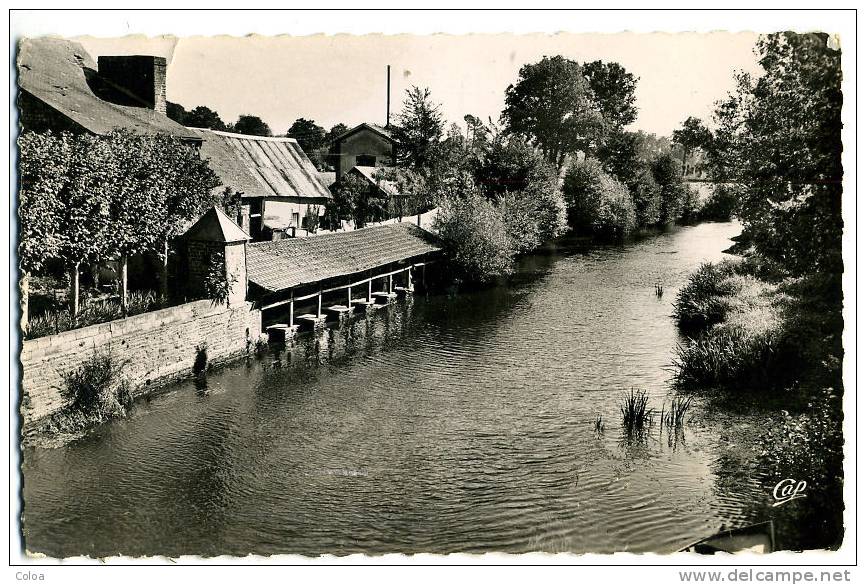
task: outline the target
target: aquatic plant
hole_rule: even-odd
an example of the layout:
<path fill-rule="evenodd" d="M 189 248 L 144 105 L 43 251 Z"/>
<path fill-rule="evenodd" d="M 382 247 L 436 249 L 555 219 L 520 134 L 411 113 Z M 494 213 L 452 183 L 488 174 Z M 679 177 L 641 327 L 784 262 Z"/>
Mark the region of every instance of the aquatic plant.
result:
<path fill-rule="evenodd" d="M 686 413 L 691 405 L 692 397 L 675 396 L 671 401 L 669 410 L 666 412 L 663 404 L 660 417 L 661 423 L 665 426 L 672 428 L 682 427 Z"/>
<path fill-rule="evenodd" d="M 594 429 L 596 434 L 600 434 L 604 432 L 605 426 L 601 414 L 598 414 L 595 420 L 594 425 Z"/>
<path fill-rule="evenodd" d="M 640 432 L 646 427 L 651 426 L 654 414 L 654 410 L 648 407 L 649 398 L 646 391 L 632 388 L 629 393 L 623 396 L 620 407 L 623 419 L 623 425 L 629 434 L 636 431 Z"/>

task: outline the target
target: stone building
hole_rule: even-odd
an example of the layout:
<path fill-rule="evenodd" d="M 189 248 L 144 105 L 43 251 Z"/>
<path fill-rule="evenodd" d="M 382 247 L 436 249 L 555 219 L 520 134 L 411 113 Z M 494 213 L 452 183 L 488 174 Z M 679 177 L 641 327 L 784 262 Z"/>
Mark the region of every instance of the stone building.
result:
<path fill-rule="evenodd" d="M 333 140 L 330 146 L 330 152 L 335 170 L 335 182 L 339 181 L 341 176 L 356 166 L 367 167 L 394 166 L 396 162 L 396 143 L 389 129 L 373 124 L 363 123 L 345 132 Z"/>

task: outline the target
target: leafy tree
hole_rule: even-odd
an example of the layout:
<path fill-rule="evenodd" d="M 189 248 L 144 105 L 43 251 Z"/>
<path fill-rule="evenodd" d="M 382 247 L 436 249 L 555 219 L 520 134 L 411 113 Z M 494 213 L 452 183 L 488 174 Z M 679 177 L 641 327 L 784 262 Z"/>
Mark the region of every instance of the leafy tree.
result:
<path fill-rule="evenodd" d="M 124 258 L 137 253 L 153 253 L 167 259 L 168 242 L 219 198 L 212 191 L 218 184 L 216 177 L 194 148 L 166 135 L 140 135 L 117 130 L 104 137 L 85 135 L 80 136 L 24 133 L 20 139 L 22 180 L 21 205 L 21 254 L 23 270 L 37 270 L 48 258 L 60 259 L 69 271 L 72 286 L 71 307 L 74 316 L 78 311 L 78 275 L 81 264 Z"/>
<path fill-rule="evenodd" d="M 188 113 L 182 105 L 173 102 L 167 101 L 166 106 L 166 115 L 171 119 L 179 124 L 186 125 L 186 117 Z"/>
<path fill-rule="evenodd" d="M 364 178 L 353 173 L 347 173 L 342 176 L 337 184 L 332 190 L 334 201 L 327 211 L 332 219 L 335 218 L 339 220 L 352 219 L 356 228 L 360 228 L 372 221 L 378 221 L 387 217 L 387 200 L 379 189 Z"/>
<path fill-rule="evenodd" d="M 299 118 L 292 123 L 288 130 L 286 136 L 297 140 L 301 148 L 310 156 L 318 151 L 324 146 L 326 135 L 325 129 L 317 124 L 312 120 L 308 120 L 303 118 Z"/>
<path fill-rule="evenodd" d="M 82 264 L 98 261 L 106 257 L 110 231 L 108 178 L 109 172 L 105 164 L 110 155 L 104 140 L 88 135 L 23 133 L 19 140 L 21 189 L 19 202 L 20 240 L 19 249 L 20 267 L 25 274 L 39 269 L 50 259 L 59 259 L 69 272 L 71 285 L 70 308 L 73 318 L 78 312 L 79 300 L 79 273 Z"/>
<path fill-rule="evenodd" d="M 263 136 L 267 137 L 272 136 L 272 132 L 270 128 L 260 117 L 243 113 L 231 127 L 230 130 L 236 133 L 257 136 Z"/>
<path fill-rule="evenodd" d="M 446 256 L 450 261 L 458 278 L 470 282 L 487 283 L 500 276 L 509 274 L 513 269 L 514 245 L 508 231 L 502 208 L 478 194 L 471 194 L 463 198 L 453 197 L 443 200 L 433 226 L 443 244 Z"/>
<path fill-rule="evenodd" d="M 676 130 L 672 134 L 672 141 L 682 147 L 682 174 L 685 175 L 686 169 L 686 162 L 689 155 L 699 148 L 707 149 L 711 144 L 713 137 L 711 132 L 703 123 L 699 118 L 689 116 L 683 123 L 681 128 Z"/>
<path fill-rule="evenodd" d="M 821 274 L 830 277 L 837 292 L 841 290 L 842 183 L 841 142 L 841 53 L 828 45 L 828 35 L 821 33 L 798 34 L 789 32 L 768 35 L 758 42 L 756 47 L 763 74 L 755 79 L 746 74 L 737 75 L 737 90 L 718 105 L 715 116 L 721 130 L 717 133 L 720 153 L 731 153 L 729 166 L 731 177 L 745 186 L 739 214 L 744 224 L 744 235 L 759 253 L 793 275 Z"/>
<path fill-rule="evenodd" d="M 634 203 L 636 224 L 640 227 L 654 226 L 660 222 L 661 206 L 661 190 L 648 168 L 641 168 L 627 184 Z"/>
<path fill-rule="evenodd" d="M 506 132 L 522 136 L 539 148 L 547 161 L 561 170 L 567 155 L 581 151 L 586 152 L 603 137 L 605 125 L 604 118 L 594 100 L 593 92 L 578 63 L 560 56 L 544 58 L 537 63 L 524 65 L 520 70 L 518 83 L 507 86 L 505 100 L 506 106 L 502 116 Z"/>
<path fill-rule="evenodd" d="M 492 142 L 475 165 L 474 174 L 478 185 L 488 198 L 500 196 L 507 192 L 524 191 L 531 188 L 536 191 L 550 190 L 555 191 L 557 187 L 557 171 L 542 157 L 538 151 L 516 137 L 502 137 Z"/>
<path fill-rule="evenodd" d="M 618 63 L 612 62 L 605 63 L 599 60 L 583 64 L 582 70 L 592 92 L 598 109 L 613 129 L 621 129 L 635 121 L 637 114 L 635 91 L 639 78 L 628 72 Z"/>
<path fill-rule="evenodd" d="M 659 223 L 663 225 L 678 221 L 682 216 L 687 193 L 682 181 L 682 175 L 679 169 L 679 164 L 670 153 L 662 153 L 651 162 L 651 171 L 653 178 L 659 187 L 660 200 L 659 211 Z"/>
<path fill-rule="evenodd" d="M 397 115 L 398 124 L 391 129 L 398 146 L 398 158 L 400 162 L 416 169 L 424 167 L 430 160 L 432 150 L 442 137 L 444 128 L 443 118 L 438 105 L 432 102 L 429 88 L 422 89 L 416 86 L 407 89 L 401 112 Z"/>
<path fill-rule="evenodd" d="M 186 113 L 184 125 L 191 127 L 212 129 L 222 131 L 227 130 L 227 126 L 216 112 L 205 106 L 198 106 Z"/>
<path fill-rule="evenodd" d="M 341 123 L 337 123 L 326 133 L 324 141 L 325 143 L 329 143 L 350 129 L 346 124 Z"/>
<path fill-rule="evenodd" d="M 598 160 L 591 158 L 572 163 L 566 171 L 563 184 L 563 190 L 568 210 L 569 223 L 577 232 L 590 233 L 603 238 L 620 239 L 628 235 L 636 226 L 634 203 L 627 187 L 606 173 Z"/>
<path fill-rule="evenodd" d="M 333 142 L 338 137 L 350 129 L 348 126 L 342 123 L 338 123 L 333 126 L 326 133 L 323 141 L 323 145 L 328 147 L 328 152 L 324 157 L 323 162 L 332 170 L 339 165 L 339 156 L 335 154 Z M 324 165 L 322 170 L 325 170 Z"/>

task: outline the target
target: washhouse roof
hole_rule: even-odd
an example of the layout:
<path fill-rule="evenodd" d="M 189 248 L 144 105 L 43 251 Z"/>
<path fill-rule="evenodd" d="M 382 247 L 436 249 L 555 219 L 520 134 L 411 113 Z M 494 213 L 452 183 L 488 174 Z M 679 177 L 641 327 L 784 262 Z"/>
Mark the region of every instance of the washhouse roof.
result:
<path fill-rule="evenodd" d="M 248 244 L 247 252 L 247 268 L 249 281 L 268 291 L 274 292 L 311 284 L 328 279 L 351 275 L 382 266 L 439 251 L 440 247 L 432 234 L 414 225 L 407 223 L 392 224 L 302 238 L 294 238 Z"/>

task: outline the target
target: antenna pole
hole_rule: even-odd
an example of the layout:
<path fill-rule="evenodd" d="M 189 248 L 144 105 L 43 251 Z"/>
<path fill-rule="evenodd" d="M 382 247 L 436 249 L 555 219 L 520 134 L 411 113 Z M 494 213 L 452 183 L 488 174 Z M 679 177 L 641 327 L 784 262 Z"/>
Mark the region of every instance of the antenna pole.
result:
<path fill-rule="evenodd" d="M 387 65 L 387 80 L 386 103 L 386 128 L 390 126 L 390 75 L 391 69 L 390 65 Z"/>

